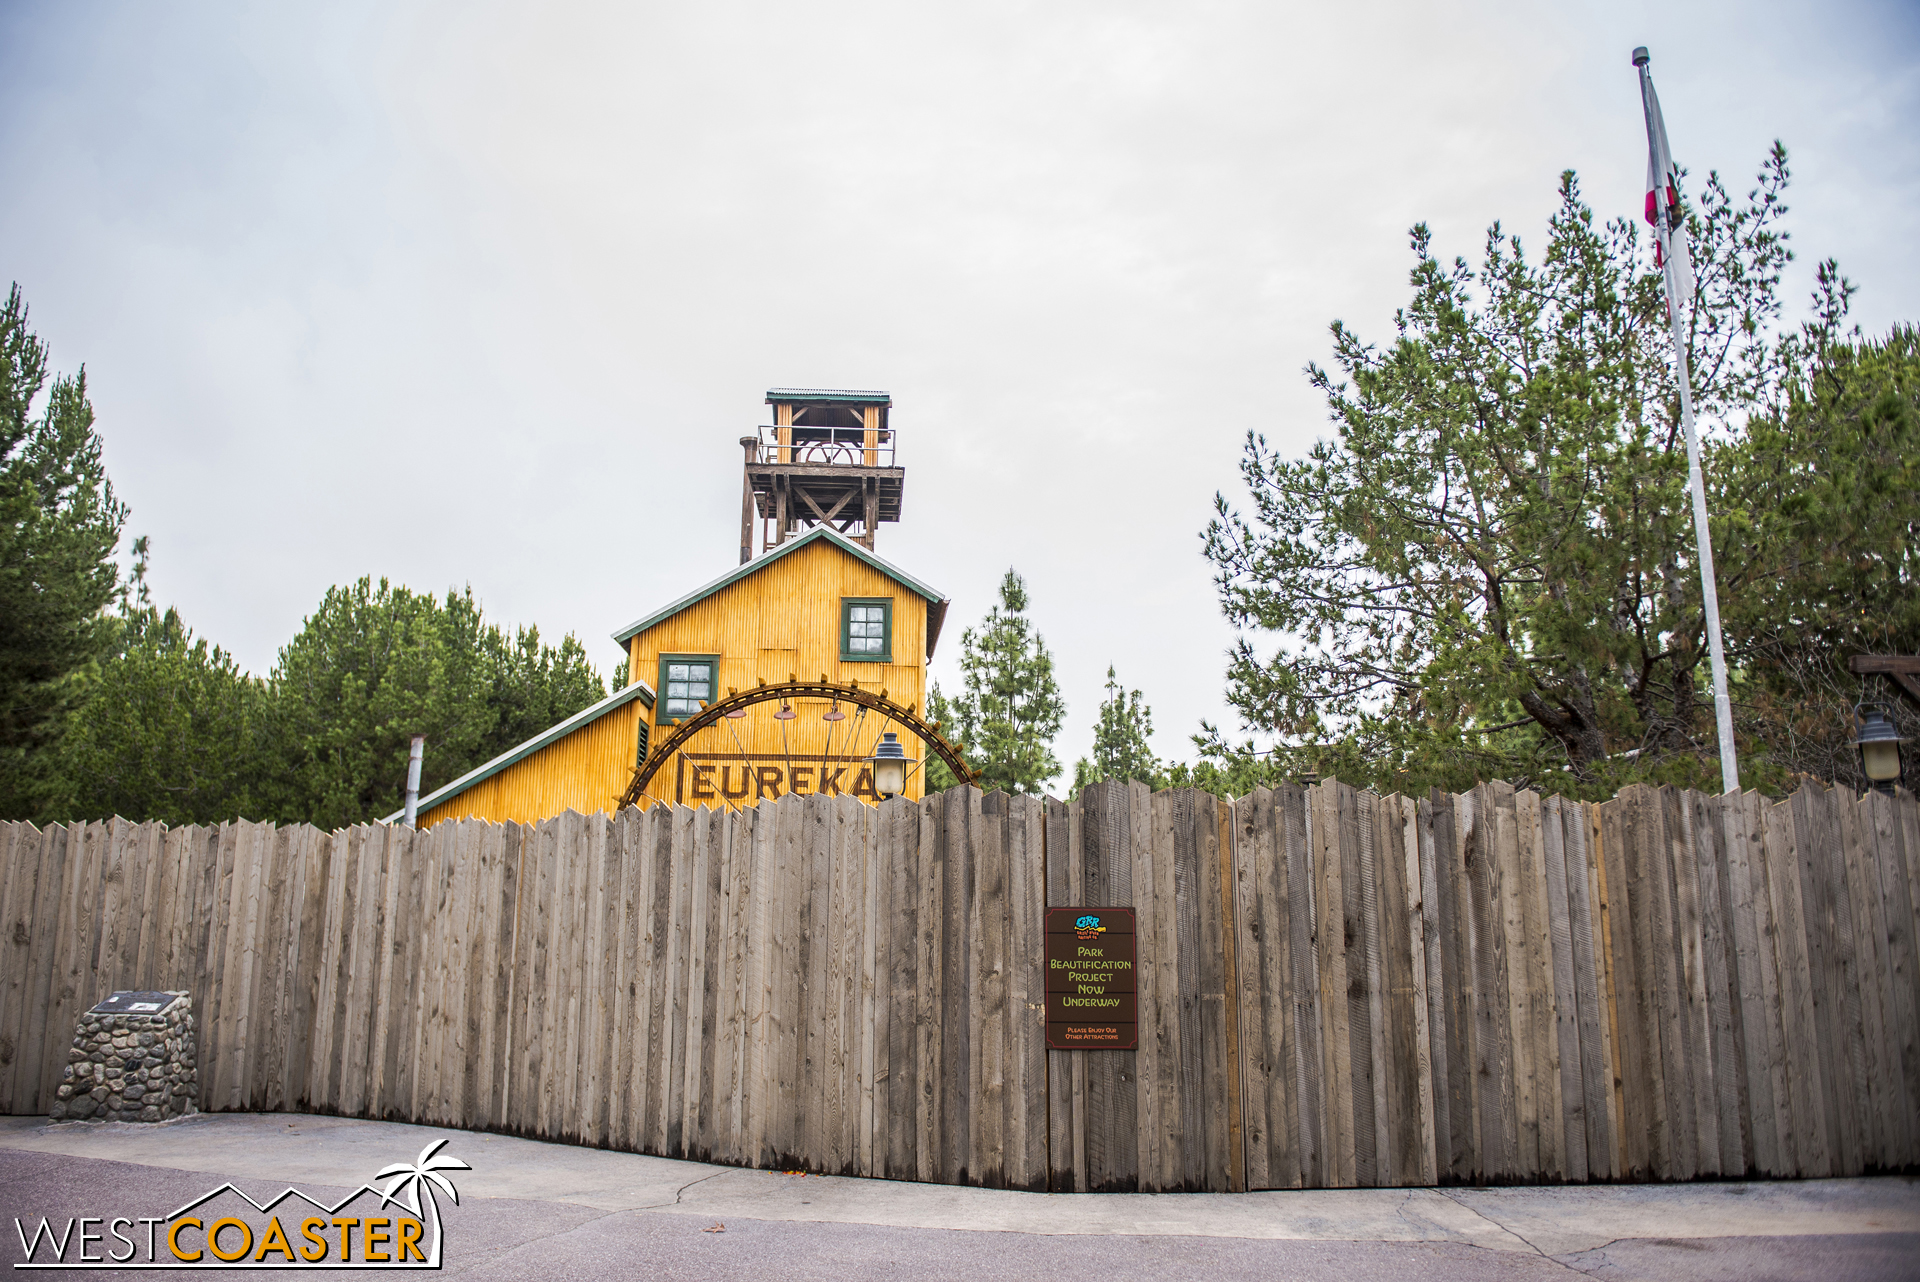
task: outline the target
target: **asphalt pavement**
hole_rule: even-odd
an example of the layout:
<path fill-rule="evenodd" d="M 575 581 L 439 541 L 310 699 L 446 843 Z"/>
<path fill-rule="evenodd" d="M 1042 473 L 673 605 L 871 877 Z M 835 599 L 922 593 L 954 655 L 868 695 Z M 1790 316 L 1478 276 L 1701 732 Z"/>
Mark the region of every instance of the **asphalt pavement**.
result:
<path fill-rule="evenodd" d="M 465 1131 L 304 1115 L 210 1114 L 153 1125 L 0 1118 L 0 1224 L 7 1265 L 26 1258 L 12 1222 L 61 1224 L 71 1216 L 165 1216 L 226 1181 L 260 1203 L 293 1185 L 314 1199 L 335 1201 L 434 1143 L 474 1169 L 446 1173 L 460 1194 L 457 1206 L 441 1198 L 445 1272 L 478 1278 L 704 1279 L 768 1273 L 788 1282 L 881 1279 L 1093 1278 L 1165 1282 L 1176 1278 L 1503 1279 L 1920 1279 L 1920 1181 L 1910 1177 L 1675 1185 L 1280 1191 L 1239 1194 L 1035 1194 L 713 1166 Z"/>

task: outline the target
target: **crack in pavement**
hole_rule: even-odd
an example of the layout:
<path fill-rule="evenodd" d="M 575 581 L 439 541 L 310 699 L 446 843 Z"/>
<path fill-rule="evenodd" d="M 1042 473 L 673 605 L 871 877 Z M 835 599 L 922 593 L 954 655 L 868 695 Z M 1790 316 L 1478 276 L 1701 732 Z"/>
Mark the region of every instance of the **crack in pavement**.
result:
<path fill-rule="evenodd" d="M 696 1185 L 729 1173 L 727 1170 L 718 1170 L 707 1176 L 689 1182 L 676 1190 L 673 1205 L 677 1206 L 681 1204 L 681 1198 L 687 1190 Z"/>
<path fill-rule="evenodd" d="M 1500 1229 L 1522 1243 L 1542 1259 L 1552 1262 L 1579 1276 L 1592 1276 L 1563 1260 L 1545 1252 L 1525 1236 L 1495 1219 L 1477 1207 L 1463 1201 L 1446 1188 L 1436 1188 L 1432 1190 L 1489 1224 Z"/>

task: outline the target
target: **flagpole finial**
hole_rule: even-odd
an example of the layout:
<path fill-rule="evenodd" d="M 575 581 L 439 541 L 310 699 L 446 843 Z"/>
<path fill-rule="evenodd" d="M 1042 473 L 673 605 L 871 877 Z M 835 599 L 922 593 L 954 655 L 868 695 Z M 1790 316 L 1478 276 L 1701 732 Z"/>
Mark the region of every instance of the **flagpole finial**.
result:
<path fill-rule="evenodd" d="M 1643 67 L 1649 64 L 1650 58 L 1648 48 L 1644 46 L 1634 48 L 1632 52 L 1633 65 L 1637 67 Z"/>

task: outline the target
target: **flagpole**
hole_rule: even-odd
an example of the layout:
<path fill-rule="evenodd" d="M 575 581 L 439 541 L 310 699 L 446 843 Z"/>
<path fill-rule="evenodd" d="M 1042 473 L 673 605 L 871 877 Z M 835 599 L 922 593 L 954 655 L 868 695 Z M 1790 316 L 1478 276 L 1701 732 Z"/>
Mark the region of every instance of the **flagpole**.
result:
<path fill-rule="evenodd" d="M 1683 431 L 1687 449 L 1689 478 L 1700 569 L 1721 770 L 1724 794 L 1739 792 L 1739 779 L 1717 596 L 1717 583 L 1700 451 L 1694 419 L 1682 323 L 1682 302 L 1678 277 L 1685 250 L 1683 242 L 1681 250 L 1664 254 L 1663 277 L 1667 296 Z M 1656 129 L 1654 100 L 1648 65 L 1650 59 L 1645 46 L 1634 49 L 1633 60 L 1640 77 L 1649 144 L 1663 171 L 1655 175 L 1664 189 L 1671 157 L 1664 155 L 1664 125 Z M 1683 225 L 1677 234 L 1684 239 Z"/>

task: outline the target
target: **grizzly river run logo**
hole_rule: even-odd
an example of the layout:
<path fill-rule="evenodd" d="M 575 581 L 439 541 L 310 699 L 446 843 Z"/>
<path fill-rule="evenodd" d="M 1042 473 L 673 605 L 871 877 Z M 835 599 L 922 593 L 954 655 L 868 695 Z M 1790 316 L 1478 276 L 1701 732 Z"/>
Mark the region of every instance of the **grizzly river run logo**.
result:
<path fill-rule="evenodd" d="M 170 1214 L 158 1216 L 84 1216 L 68 1218 L 63 1226 L 42 1217 L 37 1225 L 14 1219 L 25 1258 L 15 1269 L 159 1268 L 266 1269 L 285 1268 L 440 1269 L 442 1260 L 442 1229 L 435 1189 L 458 1204 L 458 1191 L 443 1172 L 473 1169 L 466 1162 L 438 1153 L 449 1140 L 441 1139 L 425 1147 L 414 1162 L 395 1163 L 380 1170 L 373 1179 L 388 1181 L 384 1191 L 369 1183 L 331 1204 L 292 1187 L 266 1202 L 257 1202 L 230 1182 L 218 1186 Z"/>

